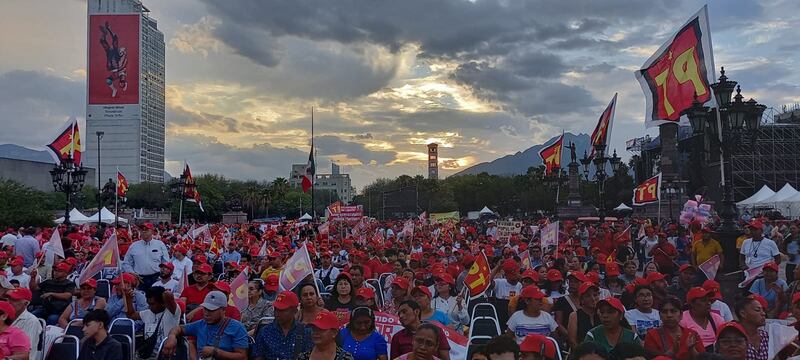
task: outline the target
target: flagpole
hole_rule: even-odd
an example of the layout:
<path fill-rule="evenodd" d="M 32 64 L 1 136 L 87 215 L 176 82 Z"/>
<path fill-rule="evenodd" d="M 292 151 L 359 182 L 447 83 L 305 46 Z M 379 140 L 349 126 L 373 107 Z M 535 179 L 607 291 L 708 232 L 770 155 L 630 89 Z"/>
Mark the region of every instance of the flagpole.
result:
<path fill-rule="evenodd" d="M 119 176 L 116 177 L 118 177 L 117 179 L 115 193 L 115 227 L 118 226 L 118 205 L 119 183 Z M 119 169 L 117 165 L 117 175 L 119 175 Z"/>
<path fill-rule="evenodd" d="M 312 204 L 311 208 L 312 224 L 314 219 L 316 219 L 315 206 L 315 194 L 316 161 L 316 157 L 314 153 L 314 109 L 312 105 L 311 110 L 311 149 L 313 158 L 314 168 L 314 172 L 310 175 L 312 175 L 311 184 L 311 192 Z"/>

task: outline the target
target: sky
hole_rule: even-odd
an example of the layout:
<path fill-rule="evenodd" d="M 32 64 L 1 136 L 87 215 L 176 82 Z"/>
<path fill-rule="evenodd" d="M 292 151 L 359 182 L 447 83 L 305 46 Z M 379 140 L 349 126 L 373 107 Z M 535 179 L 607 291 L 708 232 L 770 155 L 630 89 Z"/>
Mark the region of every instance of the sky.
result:
<path fill-rule="evenodd" d="M 176 175 L 186 159 L 195 174 L 214 173 L 237 179 L 269 180 L 289 176 L 291 163 L 306 163 L 310 146 L 311 107 L 314 111 L 318 173 L 329 172 L 331 162 L 339 163 L 358 189 L 379 178 L 426 175 L 426 143 L 440 143 L 440 176 L 447 176 L 479 162 L 490 161 L 546 141 L 561 132 L 590 133 L 614 93 L 620 93 L 610 144 L 626 157 L 625 140 L 657 132 L 644 127 L 645 98 L 633 74 L 677 28 L 706 3 L 697 1 L 663 0 L 637 1 L 607 0 L 405 0 L 401 1 L 331 0 L 143 0 L 166 38 L 166 169 Z M 74 0 L 4 0 L 0 5 L 4 18 L 0 25 L 0 123 L 0 143 L 12 143 L 40 149 L 70 116 L 85 117 L 86 33 L 86 2 Z M 715 65 L 741 84 L 743 95 L 775 108 L 800 102 L 798 63 L 800 48 L 800 2 L 786 0 L 720 0 L 708 3 Z"/>

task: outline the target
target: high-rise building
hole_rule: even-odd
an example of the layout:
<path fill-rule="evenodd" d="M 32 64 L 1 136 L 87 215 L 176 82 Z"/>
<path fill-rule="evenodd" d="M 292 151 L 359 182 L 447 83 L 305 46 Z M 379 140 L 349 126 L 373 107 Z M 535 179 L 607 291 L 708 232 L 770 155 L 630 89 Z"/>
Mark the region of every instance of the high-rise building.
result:
<path fill-rule="evenodd" d="M 88 0 L 88 9 L 87 110 L 87 126 L 84 162 L 87 166 L 98 167 L 97 151 L 98 141 L 96 134 L 99 130 L 104 133 L 100 142 L 100 168 L 99 175 L 103 183 L 110 178 L 114 178 L 118 167 L 131 182 L 164 182 L 165 144 L 165 48 L 164 35 L 158 29 L 156 20 L 150 17 L 150 11 L 138 0 Z"/>
<path fill-rule="evenodd" d="M 428 149 L 428 179 L 437 180 L 438 178 L 438 144 L 432 143 L 427 145 Z"/>

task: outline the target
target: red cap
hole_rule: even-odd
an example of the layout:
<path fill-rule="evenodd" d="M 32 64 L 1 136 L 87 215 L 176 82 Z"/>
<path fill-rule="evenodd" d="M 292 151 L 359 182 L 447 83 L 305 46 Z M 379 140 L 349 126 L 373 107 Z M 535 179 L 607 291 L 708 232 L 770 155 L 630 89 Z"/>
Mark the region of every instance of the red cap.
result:
<path fill-rule="evenodd" d="M 720 288 L 721 290 L 720 284 L 714 280 L 706 280 L 702 283 L 702 287 L 706 289 L 711 293 L 713 293 L 715 301 L 716 300 L 721 300 L 722 298 Z"/>
<path fill-rule="evenodd" d="M 55 266 L 55 270 L 61 271 L 64 272 L 69 272 L 71 271 L 71 267 L 68 263 L 64 262 L 60 262 L 59 264 Z"/>
<path fill-rule="evenodd" d="M 277 273 L 272 273 L 267 276 L 264 282 L 264 289 L 270 291 L 277 291 L 279 287 L 279 277 Z"/>
<path fill-rule="evenodd" d="M 357 297 L 361 297 L 365 299 L 375 299 L 375 293 L 373 289 L 365 286 L 360 288 L 356 291 L 356 295 Z"/>
<path fill-rule="evenodd" d="M 654 283 L 655 281 L 664 280 L 667 278 L 664 274 L 657 272 L 652 272 L 647 276 L 646 281 L 650 284 Z"/>
<path fill-rule="evenodd" d="M 317 315 L 313 321 L 308 325 L 310 325 L 322 330 L 328 330 L 339 329 L 339 321 L 337 316 L 333 313 L 327 310 L 321 310 Z"/>
<path fill-rule="evenodd" d="M 437 276 L 437 280 L 438 279 L 447 283 L 452 286 L 456 285 L 455 284 L 455 280 L 452 275 L 446 273 L 442 273 Z"/>
<path fill-rule="evenodd" d="M 528 269 L 524 271 L 521 276 L 521 279 L 530 278 L 534 283 L 538 283 L 540 279 L 539 273 L 533 270 Z"/>
<path fill-rule="evenodd" d="M 184 256 L 187 255 L 188 251 L 186 248 L 180 245 L 177 245 L 173 247 L 174 252 L 178 252 L 184 255 Z"/>
<path fill-rule="evenodd" d="M 113 284 L 119 284 L 124 280 L 126 283 L 131 284 L 136 283 L 137 281 L 136 277 L 132 274 L 128 273 L 123 273 L 122 275 L 118 276 L 110 282 Z"/>
<path fill-rule="evenodd" d="M 542 299 L 546 296 L 545 295 L 537 286 L 533 285 L 529 285 L 522 289 L 520 296 L 521 299 L 529 298 L 534 299 Z"/>
<path fill-rule="evenodd" d="M 689 264 L 683 264 L 685 265 L 681 265 L 679 269 L 679 272 L 682 272 L 686 270 L 695 270 L 695 268 L 693 265 Z"/>
<path fill-rule="evenodd" d="M 22 259 L 15 258 L 10 262 L 9 263 L 10 266 L 22 266 L 24 263 Z"/>
<path fill-rule="evenodd" d="M 205 273 L 210 274 L 213 272 L 211 266 L 207 264 L 203 263 L 204 264 L 199 265 L 195 271 L 197 272 L 201 272 Z"/>
<path fill-rule="evenodd" d="M 204 255 L 197 255 L 194 260 L 195 263 L 205 264 L 208 261 L 206 256 Z"/>
<path fill-rule="evenodd" d="M 413 288 L 411 292 L 419 291 L 420 292 L 427 296 L 428 298 L 432 298 L 432 295 L 428 287 L 422 286 L 415 286 L 417 287 Z"/>
<path fill-rule="evenodd" d="M 546 279 L 549 281 L 563 281 L 563 276 L 559 270 L 555 269 L 552 269 L 547 272 Z"/>
<path fill-rule="evenodd" d="M 520 267 L 514 259 L 507 259 L 503 262 L 502 266 L 502 270 L 505 272 L 510 273 L 515 273 L 519 272 Z"/>
<path fill-rule="evenodd" d="M 152 230 L 154 229 L 154 225 L 151 223 L 145 223 L 141 225 L 141 227 L 148 230 Z"/>
<path fill-rule="evenodd" d="M 779 271 L 779 267 L 777 263 L 773 262 L 769 262 L 763 266 L 763 270 L 771 270 L 777 272 Z"/>
<path fill-rule="evenodd" d="M 578 292 L 579 296 L 581 296 L 587 291 L 593 288 L 599 290 L 599 286 L 592 282 L 584 282 L 584 283 L 580 285 Z"/>
<path fill-rule="evenodd" d="M 86 285 L 91 287 L 95 289 L 97 288 L 97 280 L 92 278 L 87 280 L 83 283 L 80 285 L 82 286 Z"/>
<path fill-rule="evenodd" d="M 626 312 L 625 308 L 619 299 L 612 297 L 604 299 L 603 299 L 599 301 L 597 306 L 599 307 L 601 303 L 605 303 L 607 304 L 618 311 L 623 314 Z"/>
<path fill-rule="evenodd" d="M 170 262 L 160 263 L 159 267 L 165 267 L 171 270 L 172 271 L 174 271 L 174 264 Z"/>
<path fill-rule="evenodd" d="M 6 314 L 9 319 L 13 321 L 16 317 L 16 313 L 14 308 L 9 302 L 5 301 L 0 301 L 0 310 L 1 312 Z"/>
<path fill-rule="evenodd" d="M 689 303 L 695 299 L 707 297 L 713 293 L 704 288 L 700 287 L 693 287 L 687 292 L 686 299 L 687 303 Z"/>
<path fill-rule="evenodd" d="M 768 307 L 768 303 L 766 299 L 762 296 L 757 294 L 751 294 L 747 297 L 751 299 L 759 302 L 763 309 L 767 309 Z"/>
<path fill-rule="evenodd" d="M 226 282 L 222 281 L 217 281 L 211 284 L 215 289 L 220 291 L 227 295 L 231 294 L 231 289 L 230 285 Z"/>
<path fill-rule="evenodd" d="M 557 358 L 555 345 L 552 341 L 543 335 L 539 334 L 527 334 L 520 345 L 520 352 L 541 354 L 543 358 L 549 359 L 553 359 Z"/>
<path fill-rule="evenodd" d="M 462 260 L 462 264 L 464 267 L 468 267 L 469 266 L 475 261 L 475 257 L 474 256 L 470 254 L 467 254 L 463 256 Z"/>
<path fill-rule="evenodd" d="M 234 261 L 229 261 L 225 263 L 225 266 L 228 267 L 238 268 L 238 263 L 237 263 Z"/>
<path fill-rule="evenodd" d="M 582 283 L 589 281 L 589 280 L 585 274 L 579 271 L 572 271 L 567 274 L 567 278 L 571 278 L 570 277 L 574 278 Z"/>
<path fill-rule="evenodd" d="M 409 280 L 404 277 L 398 276 L 392 281 L 391 285 L 395 285 L 399 287 L 404 290 L 408 290 L 410 286 Z"/>
<path fill-rule="evenodd" d="M 753 228 L 760 229 L 758 230 L 763 230 L 763 224 L 761 221 L 757 220 L 752 220 L 748 225 L 748 227 Z"/>
<path fill-rule="evenodd" d="M 620 271 L 619 266 L 615 263 L 608 263 L 605 268 L 606 276 L 618 276 L 620 275 Z"/>
<path fill-rule="evenodd" d="M 32 299 L 32 293 L 29 289 L 24 287 L 20 287 L 13 290 L 7 293 L 7 295 L 10 299 L 19 300 L 24 300 L 31 301 Z M 800 293 L 796 294 L 800 296 Z"/>
<path fill-rule="evenodd" d="M 273 303 L 273 308 L 280 310 L 285 310 L 291 308 L 296 308 L 299 304 L 299 300 L 297 296 L 294 292 L 290 291 L 283 291 L 277 295 L 276 299 Z"/>
<path fill-rule="evenodd" d="M 735 330 L 742 334 L 743 336 L 747 337 L 745 329 L 739 323 L 735 321 L 731 321 L 723 324 L 717 330 L 717 337 L 719 337 L 722 333 L 724 331 L 731 329 Z"/>

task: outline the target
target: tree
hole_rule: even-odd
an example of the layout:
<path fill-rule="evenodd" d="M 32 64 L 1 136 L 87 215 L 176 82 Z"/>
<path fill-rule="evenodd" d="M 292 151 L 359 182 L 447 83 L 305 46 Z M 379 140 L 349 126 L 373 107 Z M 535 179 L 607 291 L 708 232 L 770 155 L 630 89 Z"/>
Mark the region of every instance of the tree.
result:
<path fill-rule="evenodd" d="M 144 182 L 130 185 L 126 196 L 127 199 L 125 204 L 129 208 L 135 208 L 158 209 L 160 210 L 169 208 L 172 202 L 169 190 L 165 184 L 150 182 Z"/>
<path fill-rule="evenodd" d="M 46 193 L 23 185 L 15 181 L 0 179 L 0 227 L 39 226 L 53 226 L 53 213 L 47 206 L 50 202 Z M 60 209 L 65 209 L 65 203 L 63 200 L 60 205 Z"/>

